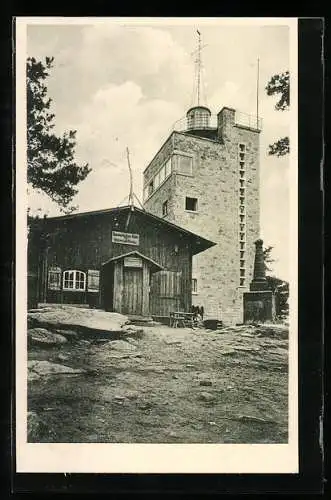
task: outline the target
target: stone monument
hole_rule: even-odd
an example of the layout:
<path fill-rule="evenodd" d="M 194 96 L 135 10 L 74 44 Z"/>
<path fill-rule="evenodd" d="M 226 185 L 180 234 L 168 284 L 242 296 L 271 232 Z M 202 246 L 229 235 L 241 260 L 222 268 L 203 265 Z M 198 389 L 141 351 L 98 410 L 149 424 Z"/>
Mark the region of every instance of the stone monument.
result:
<path fill-rule="evenodd" d="M 265 274 L 265 265 L 263 251 L 263 240 L 259 239 L 255 242 L 255 255 L 254 264 L 253 279 L 250 285 L 250 291 L 243 294 L 244 308 L 244 323 L 253 322 L 260 322 L 273 321 L 275 317 L 275 297 L 273 292 L 268 287 L 268 283 Z"/>

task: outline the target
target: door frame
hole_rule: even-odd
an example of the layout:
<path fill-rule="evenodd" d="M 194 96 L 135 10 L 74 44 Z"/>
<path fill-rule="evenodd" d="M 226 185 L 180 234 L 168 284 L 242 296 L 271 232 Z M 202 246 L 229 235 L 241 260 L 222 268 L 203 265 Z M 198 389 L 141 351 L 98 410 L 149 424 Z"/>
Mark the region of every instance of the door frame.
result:
<path fill-rule="evenodd" d="M 122 307 L 123 314 L 140 316 L 143 315 L 143 312 L 148 314 L 149 311 L 143 311 L 144 299 L 144 295 L 149 291 L 144 289 L 143 282 L 144 284 L 144 271 L 143 266 L 139 267 L 130 266 L 123 266 L 123 284 Z M 130 281 L 130 277 L 134 278 L 133 279 L 132 284 Z M 131 276 L 135 273 L 135 277 Z M 147 270 L 148 274 L 149 272 L 148 268 Z"/>
<path fill-rule="evenodd" d="M 112 311 L 125 314 L 132 314 L 123 312 L 124 284 L 124 259 L 129 256 L 133 256 L 141 258 L 142 262 L 142 316 L 149 316 L 150 309 L 149 307 L 150 277 L 151 273 L 164 269 L 163 267 L 148 257 L 137 251 L 133 251 L 112 258 L 102 264 L 102 273 L 103 277 L 102 282 L 102 303 L 104 306 L 107 302 L 105 295 L 105 288 L 106 290 L 104 279 L 107 275 L 107 267 L 111 265 L 113 269 L 113 281 L 113 298 Z"/>

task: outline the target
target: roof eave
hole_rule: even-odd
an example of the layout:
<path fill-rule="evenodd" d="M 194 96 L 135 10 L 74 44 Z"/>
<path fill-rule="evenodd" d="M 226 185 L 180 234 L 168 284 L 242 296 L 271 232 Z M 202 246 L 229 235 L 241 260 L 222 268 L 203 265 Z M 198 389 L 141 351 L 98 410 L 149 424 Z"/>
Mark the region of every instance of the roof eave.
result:
<path fill-rule="evenodd" d="M 196 243 L 194 247 L 193 248 L 192 254 L 195 255 L 215 246 L 217 243 L 207 240 L 205 240 L 203 239 L 202 243 Z M 200 239 L 201 241 L 201 238 Z"/>

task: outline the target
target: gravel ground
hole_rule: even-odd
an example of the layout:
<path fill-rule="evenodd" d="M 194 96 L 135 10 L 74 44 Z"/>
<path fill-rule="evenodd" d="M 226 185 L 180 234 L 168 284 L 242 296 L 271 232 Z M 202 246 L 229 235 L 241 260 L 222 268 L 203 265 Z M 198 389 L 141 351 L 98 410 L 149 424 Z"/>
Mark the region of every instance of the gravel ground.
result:
<path fill-rule="evenodd" d="M 288 333 L 285 327 L 271 326 L 265 327 L 243 326 L 222 329 L 217 332 L 200 329 L 179 328 L 174 329 L 161 325 L 134 331 L 120 339 L 94 338 L 90 339 L 71 333 L 67 342 L 53 345 L 29 345 L 28 418 L 28 441 L 33 442 L 76 443 L 82 442 L 153 443 L 287 443 L 288 385 Z M 52 363 L 74 369 L 57 371 Z"/>

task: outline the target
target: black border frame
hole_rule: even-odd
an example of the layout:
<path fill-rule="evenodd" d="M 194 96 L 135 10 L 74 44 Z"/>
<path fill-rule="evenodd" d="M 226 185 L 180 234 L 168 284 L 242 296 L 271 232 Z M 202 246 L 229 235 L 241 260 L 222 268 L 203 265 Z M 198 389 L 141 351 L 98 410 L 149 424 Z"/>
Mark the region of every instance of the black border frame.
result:
<path fill-rule="evenodd" d="M 2 61 L 1 70 L 2 82 L 6 81 L 1 90 L 2 106 L 1 121 L 4 126 L 3 169 L 1 207 L 4 218 L 3 236 L 6 243 L 1 245 L 2 278 L 1 308 L 8 317 L 7 335 L 0 335 L 2 363 L 1 389 L 9 406 L 1 407 L 5 412 L 1 417 L 1 429 L 4 433 L 4 463 L 1 470 L 3 493 L 15 494 L 26 493 L 41 494 L 60 493 L 105 493 L 115 495 L 122 493 L 176 494 L 180 493 L 193 494 L 288 493 L 321 494 L 324 488 L 323 439 L 321 435 L 323 396 L 323 278 L 323 194 L 321 188 L 321 163 L 323 156 L 324 124 L 324 85 L 323 44 L 324 18 L 299 18 L 299 347 L 299 402 L 300 474 L 184 474 L 24 474 L 15 472 L 15 430 L 13 421 L 15 352 L 14 332 L 14 289 L 11 285 L 15 280 L 14 256 L 15 252 L 15 193 L 11 193 L 14 176 L 12 169 L 12 138 L 15 120 L 15 83 L 12 76 L 12 44 L 13 30 L 11 16 L 20 15 L 63 15 L 64 9 L 46 13 L 45 5 L 36 9 L 30 4 L 30 11 L 17 8 L 17 2 L 1 33 L 1 49 Z M 106 14 L 97 1 L 92 16 Z M 113 12 L 112 15 L 137 15 L 132 8 L 128 14 L 122 6 L 122 12 Z M 202 15 L 190 8 L 189 17 Z M 139 16 L 152 16 L 151 12 L 146 9 Z M 78 13 L 64 15 L 92 15 L 86 11 Z M 172 12 L 172 16 L 178 16 L 180 12 Z M 9 111 L 9 101 L 13 105 Z M 240 17 L 245 16 L 242 9 Z M 208 15 L 215 17 L 216 12 Z"/>

